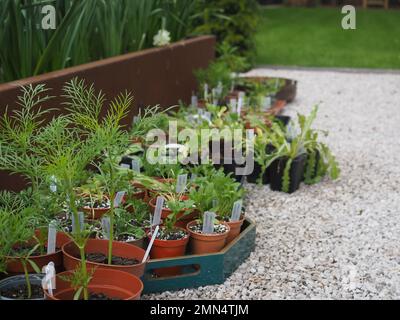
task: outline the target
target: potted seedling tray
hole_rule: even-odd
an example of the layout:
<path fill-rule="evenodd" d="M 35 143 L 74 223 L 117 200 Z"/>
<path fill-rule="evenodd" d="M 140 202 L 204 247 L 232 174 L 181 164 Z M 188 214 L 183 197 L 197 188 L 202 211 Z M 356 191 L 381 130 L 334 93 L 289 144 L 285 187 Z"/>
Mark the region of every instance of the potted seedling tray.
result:
<path fill-rule="evenodd" d="M 221 284 L 248 258 L 255 247 L 256 230 L 256 226 L 250 219 L 246 219 L 243 225 L 240 235 L 221 251 L 217 253 L 200 255 L 187 255 L 180 257 L 168 259 L 164 259 L 150 260 L 147 264 L 144 276 L 142 278 L 144 285 L 144 294 L 168 291 L 172 291 L 203 286 Z M 176 266 L 182 266 L 182 271 L 180 275 L 167 277 L 155 277 L 153 270 L 163 268 Z"/>

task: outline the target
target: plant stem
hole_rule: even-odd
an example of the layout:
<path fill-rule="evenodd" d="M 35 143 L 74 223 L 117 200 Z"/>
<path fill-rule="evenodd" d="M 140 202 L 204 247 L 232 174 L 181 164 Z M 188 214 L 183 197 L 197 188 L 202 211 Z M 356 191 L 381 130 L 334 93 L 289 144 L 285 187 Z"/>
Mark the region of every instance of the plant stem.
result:
<path fill-rule="evenodd" d="M 85 278 L 86 279 L 87 279 L 87 270 L 85 252 L 85 247 L 83 246 L 84 247 L 80 247 L 81 263 L 82 272 Z M 84 285 L 83 284 L 83 289 L 84 299 L 85 301 L 89 300 L 89 297 L 87 284 L 86 280 Z"/>
<path fill-rule="evenodd" d="M 29 299 L 27 300 L 31 299 L 32 295 L 32 290 L 29 275 L 26 263 L 25 261 L 22 261 L 21 260 L 24 271 L 24 272 L 26 283 L 28 294 L 27 298 Z"/>

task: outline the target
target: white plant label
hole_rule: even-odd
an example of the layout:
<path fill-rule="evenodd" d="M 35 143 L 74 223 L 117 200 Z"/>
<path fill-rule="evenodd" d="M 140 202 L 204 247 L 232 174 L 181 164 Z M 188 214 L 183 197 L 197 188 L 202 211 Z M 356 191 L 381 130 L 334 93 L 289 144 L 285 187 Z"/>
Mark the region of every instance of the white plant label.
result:
<path fill-rule="evenodd" d="M 191 106 L 195 108 L 199 107 L 198 106 L 198 97 L 196 95 L 192 95 L 191 100 Z"/>
<path fill-rule="evenodd" d="M 243 201 L 241 200 L 237 201 L 236 201 L 233 206 L 232 213 L 230 220 L 232 222 L 236 222 L 240 220 L 241 215 L 242 211 Z"/>
<path fill-rule="evenodd" d="M 102 227 L 104 234 L 105 239 L 108 240 L 110 239 L 110 218 L 108 217 L 103 217 L 101 221 Z"/>
<path fill-rule="evenodd" d="M 279 87 L 279 81 L 280 83 L 279 79 L 276 79 L 275 82 L 275 89 L 277 90 Z"/>
<path fill-rule="evenodd" d="M 214 233 L 214 221 L 216 217 L 216 214 L 213 212 L 205 212 L 204 215 L 203 226 L 202 233 L 205 234 L 210 234 Z"/>
<path fill-rule="evenodd" d="M 208 100 L 208 95 L 209 87 L 207 83 L 205 84 L 204 85 L 204 99 L 207 100 Z"/>
<path fill-rule="evenodd" d="M 57 237 L 56 223 L 55 221 L 51 221 L 48 228 L 48 233 L 47 250 L 47 254 L 52 254 L 56 252 L 56 235 Z"/>
<path fill-rule="evenodd" d="M 250 129 L 252 130 L 246 130 L 246 140 L 251 141 L 255 140 L 254 139 L 254 133 L 255 135 L 254 129 Z"/>
<path fill-rule="evenodd" d="M 132 159 L 131 166 L 132 166 L 132 170 L 137 173 L 140 173 L 141 171 L 140 161 L 137 159 Z"/>
<path fill-rule="evenodd" d="M 211 121 L 211 113 L 209 112 L 204 112 L 203 116 L 205 120 L 206 119 L 207 121 Z"/>
<path fill-rule="evenodd" d="M 262 107 L 264 111 L 267 111 L 271 106 L 272 102 L 271 97 L 267 96 L 269 97 L 263 97 Z"/>
<path fill-rule="evenodd" d="M 193 182 L 197 179 L 197 175 L 196 174 L 192 174 L 191 177 L 191 182 Z"/>
<path fill-rule="evenodd" d="M 242 109 L 243 105 L 243 97 L 241 97 L 239 96 L 237 108 L 237 113 L 240 117 Z"/>
<path fill-rule="evenodd" d="M 117 193 L 114 200 L 114 206 L 115 208 L 119 207 L 119 206 L 122 202 L 124 195 L 125 197 L 126 192 L 125 191 L 121 191 Z"/>
<path fill-rule="evenodd" d="M 159 230 L 159 226 L 157 225 L 151 239 L 144 256 L 142 262 L 142 263 L 146 262 L 149 255 L 154 242 L 158 234 Z"/>
<path fill-rule="evenodd" d="M 223 85 L 221 81 L 219 81 L 217 87 L 217 91 L 218 97 L 221 97 L 222 95 L 223 89 Z"/>
<path fill-rule="evenodd" d="M 49 295 L 53 297 L 53 290 L 56 289 L 56 283 L 55 279 L 56 275 L 55 266 L 53 262 L 50 262 L 50 263 L 42 268 L 42 273 L 46 275 L 42 278 L 42 287 L 44 290 L 48 290 Z"/>
<path fill-rule="evenodd" d="M 55 175 L 51 176 L 50 181 L 51 181 L 50 186 L 50 191 L 54 193 L 58 192 L 57 191 L 57 180 L 55 176 L 53 176 Z"/>
<path fill-rule="evenodd" d="M 218 203 L 217 199 L 213 199 L 212 202 L 213 207 L 215 208 L 218 204 Z"/>
<path fill-rule="evenodd" d="M 185 191 L 187 183 L 188 177 L 188 175 L 186 174 L 181 174 L 183 175 L 179 175 L 177 179 L 176 192 L 179 193 L 183 193 Z"/>
<path fill-rule="evenodd" d="M 230 99 L 230 103 L 229 104 L 231 109 L 231 113 L 236 113 L 237 107 L 237 100 L 235 99 Z"/>
<path fill-rule="evenodd" d="M 122 168 L 126 169 L 130 169 L 130 165 L 128 164 L 123 163 L 119 166 Z"/>
<path fill-rule="evenodd" d="M 140 118 L 141 117 L 135 116 L 134 116 L 133 120 L 133 124 L 135 124 L 139 122 Z"/>
<path fill-rule="evenodd" d="M 152 225 L 153 226 L 158 226 L 161 222 L 161 215 L 164 204 L 165 199 L 164 198 L 159 196 L 156 201 L 156 206 L 153 218 Z"/>

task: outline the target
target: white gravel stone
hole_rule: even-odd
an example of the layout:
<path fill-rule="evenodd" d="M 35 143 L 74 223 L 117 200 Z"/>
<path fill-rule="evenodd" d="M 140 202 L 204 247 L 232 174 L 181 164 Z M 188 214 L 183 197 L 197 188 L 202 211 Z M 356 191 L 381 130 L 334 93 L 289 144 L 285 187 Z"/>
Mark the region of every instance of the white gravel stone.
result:
<path fill-rule="evenodd" d="M 297 112 L 308 114 L 316 103 L 320 105 L 319 114 L 314 126 L 331 132 L 326 141 L 336 155 L 342 170 L 341 178 L 333 183 L 328 179 L 314 186 L 302 185 L 299 191 L 291 195 L 271 191 L 269 186 L 246 185 L 249 191 L 247 215 L 257 223 L 256 250 L 246 262 L 222 285 L 144 296 L 144 299 L 182 299 L 182 294 L 187 299 L 400 299 L 400 181 L 400 74 L 350 73 L 326 71 L 296 71 L 259 69 L 251 71 L 251 75 L 279 76 L 298 79 L 298 96 L 295 102 L 288 106 L 285 113 L 294 117 Z"/>

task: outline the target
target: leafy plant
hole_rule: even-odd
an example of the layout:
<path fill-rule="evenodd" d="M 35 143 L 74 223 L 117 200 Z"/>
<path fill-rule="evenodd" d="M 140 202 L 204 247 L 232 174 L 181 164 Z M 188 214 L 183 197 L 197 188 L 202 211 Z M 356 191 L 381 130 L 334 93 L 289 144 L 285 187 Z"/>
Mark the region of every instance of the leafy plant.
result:
<path fill-rule="evenodd" d="M 1 209 L 0 212 L 0 266 L 3 272 L 5 272 L 7 263 L 16 259 L 21 263 L 23 267 L 27 290 L 27 297 L 29 300 L 32 296 L 32 290 L 29 275 L 28 266 L 31 266 L 37 273 L 41 272 L 35 262 L 30 259 L 33 254 L 39 249 L 40 244 L 34 241 L 35 235 L 28 209 L 19 211 L 14 211 L 12 212 Z"/>
<path fill-rule="evenodd" d="M 289 191 L 290 183 L 290 172 L 291 166 L 296 157 L 307 152 L 308 149 L 311 153 L 317 150 L 321 150 L 321 154 L 324 160 L 328 162 L 331 169 L 331 175 L 333 179 L 337 178 L 339 174 L 339 170 L 335 159 L 325 144 L 317 142 L 318 135 L 316 131 L 311 128 L 311 126 L 317 115 L 318 107 L 315 107 L 309 116 L 298 115 L 298 121 L 300 132 L 294 136 L 288 141 L 286 130 L 277 123 L 272 123 L 272 129 L 269 134 L 267 140 L 262 140 L 257 148 L 258 150 L 258 161 L 262 167 L 262 176 L 267 168 L 275 161 L 279 159 L 287 159 L 283 173 L 282 184 L 282 191 L 287 192 Z M 268 143 L 273 147 L 274 151 L 267 154 L 261 154 L 265 148 Z M 326 173 L 326 163 L 319 169 L 321 174 L 325 171 Z M 312 163 L 310 164 L 306 174 L 310 174 Z"/>
<path fill-rule="evenodd" d="M 190 200 L 183 200 L 180 198 L 169 198 L 171 199 L 166 202 L 168 208 L 172 211 L 164 221 L 164 229 L 168 234 L 168 232 L 172 232 L 176 230 L 175 224 L 181 219 L 185 216 L 191 213 L 193 210 L 194 201 Z M 181 214 L 180 218 L 179 214 Z"/>

